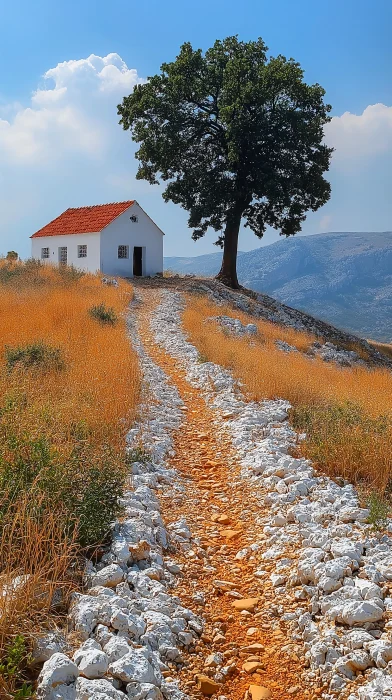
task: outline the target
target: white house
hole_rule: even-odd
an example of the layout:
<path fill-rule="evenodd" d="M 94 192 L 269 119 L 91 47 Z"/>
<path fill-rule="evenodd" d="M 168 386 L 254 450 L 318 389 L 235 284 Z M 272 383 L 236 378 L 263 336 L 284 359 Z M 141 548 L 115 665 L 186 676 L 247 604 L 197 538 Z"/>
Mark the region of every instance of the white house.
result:
<path fill-rule="evenodd" d="M 150 218 L 135 200 L 123 202 L 68 209 L 58 217 L 32 235 L 32 257 L 47 263 L 72 265 L 79 269 L 93 273 L 99 271 L 107 275 L 127 277 L 151 275 L 163 272 L 163 232 Z"/>

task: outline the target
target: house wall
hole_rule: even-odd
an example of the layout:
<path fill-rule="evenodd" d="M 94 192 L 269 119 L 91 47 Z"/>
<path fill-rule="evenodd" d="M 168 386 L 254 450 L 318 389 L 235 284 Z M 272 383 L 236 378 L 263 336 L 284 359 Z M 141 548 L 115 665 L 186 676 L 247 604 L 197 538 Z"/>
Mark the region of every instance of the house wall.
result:
<path fill-rule="evenodd" d="M 59 247 L 67 247 L 67 263 L 74 266 L 79 269 L 93 273 L 100 271 L 100 233 L 90 233 L 86 234 L 80 234 L 40 237 L 32 239 L 32 258 L 41 260 L 41 248 L 49 247 L 49 259 L 41 261 L 49 264 L 58 264 L 59 260 L 58 251 Z M 87 258 L 78 258 L 78 245 L 87 245 Z"/>
<path fill-rule="evenodd" d="M 139 246 L 143 248 L 143 275 L 152 275 L 163 272 L 163 234 L 136 202 L 101 232 L 101 269 L 104 274 L 115 276 L 133 277 L 133 246 Z M 121 244 L 129 246 L 129 259 L 118 259 L 118 248 Z M 138 223 L 133 223 L 129 218 L 134 215 L 138 215 Z"/>

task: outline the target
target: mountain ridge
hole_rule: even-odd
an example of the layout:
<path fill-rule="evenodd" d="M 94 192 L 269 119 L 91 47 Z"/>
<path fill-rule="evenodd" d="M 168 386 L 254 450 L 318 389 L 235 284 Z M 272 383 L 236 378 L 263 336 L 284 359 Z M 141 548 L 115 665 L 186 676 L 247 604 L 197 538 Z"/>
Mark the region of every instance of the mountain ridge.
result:
<path fill-rule="evenodd" d="M 291 306 L 310 313 L 337 326 L 379 341 L 390 342 L 392 338 L 392 231 L 379 232 L 328 232 L 286 239 L 246 252 L 240 251 L 238 258 L 238 275 L 241 284 L 259 292 L 264 292 Z M 184 274 L 190 273 L 206 276 L 213 276 L 219 271 L 222 252 L 212 253 L 194 257 L 165 257 L 165 269 Z"/>

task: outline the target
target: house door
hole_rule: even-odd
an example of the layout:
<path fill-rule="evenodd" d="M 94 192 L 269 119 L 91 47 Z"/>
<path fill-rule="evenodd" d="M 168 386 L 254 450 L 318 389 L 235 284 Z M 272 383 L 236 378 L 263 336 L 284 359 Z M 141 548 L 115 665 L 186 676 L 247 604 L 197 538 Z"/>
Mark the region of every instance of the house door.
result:
<path fill-rule="evenodd" d="M 58 251 L 59 257 L 59 264 L 62 265 L 67 265 L 67 247 L 59 247 Z"/>
<path fill-rule="evenodd" d="M 134 247 L 133 258 L 133 275 L 136 276 L 142 276 L 142 262 L 143 264 L 142 255 L 142 247 Z"/>

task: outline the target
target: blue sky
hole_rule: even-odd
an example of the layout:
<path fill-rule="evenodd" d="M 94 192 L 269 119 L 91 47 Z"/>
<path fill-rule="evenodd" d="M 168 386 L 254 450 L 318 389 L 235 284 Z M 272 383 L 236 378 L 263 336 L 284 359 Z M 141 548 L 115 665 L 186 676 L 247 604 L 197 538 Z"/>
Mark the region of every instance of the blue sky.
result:
<path fill-rule="evenodd" d="M 330 172 L 333 193 L 330 203 L 305 221 L 303 233 L 316 233 L 326 230 L 384 230 L 392 228 L 391 188 L 392 184 L 392 48 L 389 35 L 392 25 L 392 2 L 388 0 L 273 0 L 241 0 L 200 0 L 196 3 L 173 0 L 136 3 L 131 0 L 47 1 L 2 3 L 0 34 L 0 209 L 0 253 L 14 247 L 24 256 L 29 254 L 29 235 L 67 207 L 135 197 L 166 232 L 166 254 L 195 255 L 215 250 L 213 233 L 197 243 L 191 242 L 186 213 L 176 206 L 163 204 L 160 188 L 134 181 L 136 166 L 129 137 L 117 124 L 116 106 L 123 95 L 130 92 L 134 83 L 158 71 L 161 63 L 174 58 L 182 41 L 190 40 L 195 47 L 207 48 L 216 39 L 237 33 L 244 41 L 262 36 L 273 54 L 283 53 L 301 62 L 308 82 L 320 82 L 326 90 L 334 118 L 325 139 L 337 148 Z M 261 244 L 248 230 L 241 235 L 240 247 L 245 250 Z M 278 236 L 269 231 L 263 242 L 268 244 Z"/>

